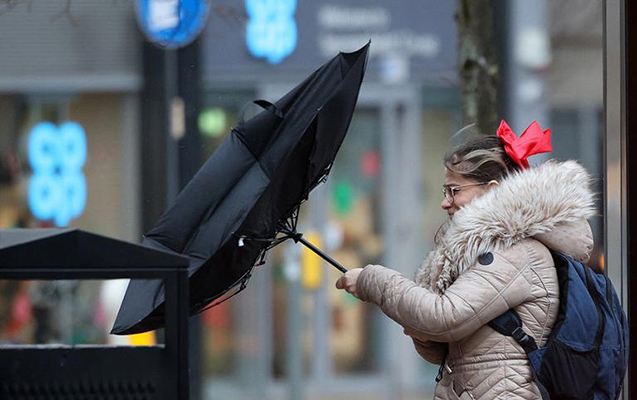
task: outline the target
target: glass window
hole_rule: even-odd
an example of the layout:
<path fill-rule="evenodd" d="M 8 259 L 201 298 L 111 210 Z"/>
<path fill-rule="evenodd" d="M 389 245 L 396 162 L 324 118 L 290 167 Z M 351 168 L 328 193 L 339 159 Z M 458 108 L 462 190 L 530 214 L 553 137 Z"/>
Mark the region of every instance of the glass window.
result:
<path fill-rule="evenodd" d="M 329 208 L 327 229 L 331 230 L 339 239 L 339 245 L 331 250 L 331 255 L 348 269 L 363 267 L 368 264 L 379 264 L 382 260 L 384 242 L 382 237 L 381 214 L 381 195 L 380 186 L 382 174 L 380 114 L 377 108 L 359 108 L 354 115 L 348 133 L 336 158 L 329 180 Z M 330 347 L 334 372 L 339 375 L 374 371 L 378 370 L 378 356 L 380 344 L 378 338 L 378 309 L 359 301 L 344 291 L 333 290 L 333 284 L 342 274 L 330 266 L 326 266 L 330 272 L 327 279 L 329 288 L 328 294 L 331 316 Z"/>
<path fill-rule="evenodd" d="M 0 229 L 15 228 L 72 227 L 139 243 L 138 208 L 139 173 L 138 164 L 136 96 L 104 93 L 61 93 L 34 95 L 0 95 L 0 184 Z M 118 338 L 108 335 L 126 287 L 125 281 L 2 281 L 0 306 L 4 323 L 0 323 L 0 340 L 27 343 L 65 343 L 70 344 L 120 342 Z"/>

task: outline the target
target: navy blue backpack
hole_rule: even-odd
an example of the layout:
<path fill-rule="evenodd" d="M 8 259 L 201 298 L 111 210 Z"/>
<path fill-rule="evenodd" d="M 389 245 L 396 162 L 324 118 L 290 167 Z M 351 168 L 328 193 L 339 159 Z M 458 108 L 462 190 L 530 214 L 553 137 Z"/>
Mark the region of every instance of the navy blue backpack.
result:
<path fill-rule="evenodd" d="M 530 361 L 535 379 L 544 400 L 573 399 L 616 399 L 620 394 L 628 363 L 628 323 L 618 297 L 609 279 L 602 273 L 597 273 L 587 266 L 560 253 L 552 252 L 556 267 L 560 288 L 560 306 L 556 322 L 545 347 L 539 348 L 534 339 L 523 331 L 520 316 L 512 309 L 488 323 L 492 328 L 505 335 L 513 337 L 524 349 Z"/>

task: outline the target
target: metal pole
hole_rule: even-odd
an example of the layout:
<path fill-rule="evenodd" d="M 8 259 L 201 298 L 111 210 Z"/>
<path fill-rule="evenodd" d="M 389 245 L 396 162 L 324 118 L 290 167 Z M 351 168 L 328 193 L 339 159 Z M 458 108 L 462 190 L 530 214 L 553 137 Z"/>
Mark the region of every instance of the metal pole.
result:
<path fill-rule="evenodd" d="M 548 4 L 546 0 L 538 0 L 530 2 L 525 0 L 513 0 L 508 2 L 505 9 L 507 14 L 505 32 L 507 49 L 503 52 L 505 56 L 503 64 L 504 91 L 503 96 L 504 116 L 517 134 L 521 134 L 531 121 L 536 120 L 543 127 L 550 126 L 548 107 L 548 90 L 546 82 L 546 71 L 551 62 L 551 54 L 549 33 L 547 24 Z M 535 161 L 540 162 L 546 159 L 546 154 L 533 157 Z"/>
<path fill-rule="evenodd" d="M 164 73 L 165 101 L 165 109 L 167 113 L 166 142 L 166 204 L 169 206 L 175 199 L 179 191 L 179 154 L 176 140 L 173 136 L 172 128 L 174 115 L 172 104 L 173 100 L 178 96 L 178 76 L 177 55 L 175 50 L 164 50 L 164 57 L 165 66 Z"/>
<path fill-rule="evenodd" d="M 167 81 L 165 69 L 168 63 L 165 58 L 165 52 L 147 41 L 143 41 L 143 67 L 144 83 L 140 98 L 141 124 L 141 133 L 140 150 L 142 185 L 140 192 L 141 196 L 141 230 L 146 231 L 151 228 L 167 207 L 167 165 L 166 161 L 169 136 L 169 111 L 166 86 Z"/>
<path fill-rule="evenodd" d="M 604 5 L 604 86 L 605 160 L 605 202 L 604 207 L 605 271 L 617 289 L 622 300 L 622 304 L 628 315 L 630 330 L 630 341 L 635 342 L 634 325 L 636 303 L 631 295 L 631 288 L 635 275 L 630 266 L 631 255 L 633 251 L 631 230 L 634 220 L 634 213 L 630 213 L 631 189 L 631 177 L 636 175 L 629 173 L 636 168 L 630 157 L 630 143 L 628 133 L 635 120 L 631 115 L 631 90 L 635 86 L 630 78 L 634 69 L 633 55 L 634 39 L 637 34 L 628 22 L 637 14 L 636 9 L 630 2 L 623 0 L 605 0 Z M 636 357 L 634 357 L 634 345 L 629 348 L 629 364 L 623 392 L 620 398 L 628 399 L 633 397 L 637 367 Z"/>
<path fill-rule="evenodd" d="M 184 127 L 183 137 L 174 143 L 175 155 L 177 159 L 172 161 L 178 166 L 179 191 L 183 189 L 193 177 L 201 165 L 201 151 L 198 127 L 198 117 L 201 105 L 200 40 L 198 39 L 187 46 L 177 50 L 176 75 L 178 95 L 184 101 Z M 202 322 L 202 317 L 199 315 L 189 318 L 189 357 L 191 374 L 190 378 L 191 400 L 202 400 L 203 364 L 204 360 Z"/>
<path fill-rule="evenodd" d="M 321 388 L 326 384 L 331 371 L 331 349 L 329 343 L 331 328 L 331 307 L 329 302 L 327 290 L 331 290 L 332 284 L 327 282 L 327 279 L 322 279 L 321 285 L 313 291 L 314 307 L 314 311 L 312 315 L 312 359 L 311 374 L 312 380 Z M 309 204 L 312 223 L 313 228 L 322 233 L 325 238 L 327 207 L 326 208 L 329 192 L 329 182 L 316 188 L 313 194 L 313 198 Z M 324 240 L 326 251 L 330 251 L 329 244 Z"/>
<path fill-rule="evenodd" d="M 400 265 L 400 229 L 399 222 L 396 218 L 401 200 L 398 183 L 401 175 L 400 164 L 401 155 L 399 145 L 401 140 L 392 134 L 397 128 L 400 133 L 400 117 L 399 108 L 400 102 L 396 95 L 384 97 L 380 113 L 382 130 L 381 137 L 381 159 L 383 163 L 381 179 L 382 193 L 381 219 L 382 235 L 385 243 L 382 261 L 383 265 L 393 266 Z M 378 363 L 383 366 L 383 374 L 386 381 L 384 397 L 388 399 L 399 399 L 403 397 L 400 375 L 402 361 L 399 350 L 400 344 L 395 340 L 397 327 L 387 319 L 382 319 L 378 326 L 379 332 L 378 343 L 381 347 L 374 350 L 378 356 Z"/>
<path fill-rule="evenodd" d="M 302 319 L 300 303 L 301 299 L 301 285 L 300 281 L 301 269 L 299 258 L 300 255 L 297 246 L 288 246 L 285 253 L 285 274 L 288 284 L 287 330 L 288 334 L 287 349 L 286 353 L 288 386 L 288 398 L 291 400 L 298 400 L 303 399 L 303 369 L 302 346 L 301 340 L 302 334 Z"/>

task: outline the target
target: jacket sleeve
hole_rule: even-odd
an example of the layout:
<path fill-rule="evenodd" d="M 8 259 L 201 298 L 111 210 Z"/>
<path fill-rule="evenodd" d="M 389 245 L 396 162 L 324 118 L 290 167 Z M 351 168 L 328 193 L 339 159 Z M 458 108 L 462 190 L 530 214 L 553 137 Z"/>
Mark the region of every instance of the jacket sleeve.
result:
<path fill-rule="evenodd" d="M 357 291 L 360 299 L 378 305 L 386 315 L 403 326 L 418 332 L 417 338 L 423 341 L 453 342 L 465 338 L 493 319 L 509 309 L 517 306 L 531 298 L 532 286 L 523 273 L 524 269 L 529 268 L 528 263 L 522 260 L 512 263 L 500 253 L 494 252 L 492 261 L 485 265 L 477 263 L 466 271 L 441 295 L 419 286 L 396 271 L 377 265 L 371 265 L 364 268 L 357 281 Z"/>
<path fill-rule="evenodd" d="M 412 338 L 416 350 L 421 357 L 425 360 L 433 364 L 441 364 L 444 358 L 448 351 L 448 344 L 446 343 L 430 341 L 422 341 L 416 338 Z"/>

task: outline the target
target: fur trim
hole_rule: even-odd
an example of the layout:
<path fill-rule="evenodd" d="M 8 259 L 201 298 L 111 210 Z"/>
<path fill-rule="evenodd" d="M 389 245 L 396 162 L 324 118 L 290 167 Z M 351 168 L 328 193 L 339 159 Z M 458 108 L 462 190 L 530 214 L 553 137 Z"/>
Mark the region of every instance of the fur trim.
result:
<path fill-rule="evenodd" d="M 558 162 L 549 161 L 541 165 L 512 174 L 503 180 L 500 185 L 490 190 L 456 212 L 453 218 L 442 229 L 436 240 L 436 248 L 429 254 L 416 274 L 416 282 L 420 285 L 441 294 L 465 271 L 476 262 L 478 256 L 489 251 L 505 250 L 523 239 L 551 231 L 557 224 L 591 218 L 595 213 L 594 206 L 594 196 L 590 188 L 591 178 L 584 168 L 575 161 Z"/>

